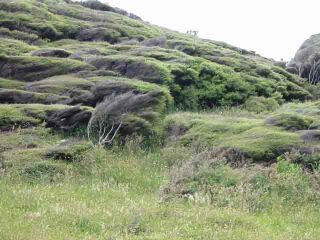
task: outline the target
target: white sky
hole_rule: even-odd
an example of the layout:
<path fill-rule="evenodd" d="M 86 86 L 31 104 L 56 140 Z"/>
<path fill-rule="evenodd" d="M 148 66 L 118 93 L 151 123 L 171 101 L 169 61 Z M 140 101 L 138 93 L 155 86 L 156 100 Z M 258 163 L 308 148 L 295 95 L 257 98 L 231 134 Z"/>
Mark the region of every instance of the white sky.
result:
<path fill-rule="evenodd" d="M 122 8 L 139 16 L 144 20 L 154 24 L 183 32 L 190 30 L 199 30 L 199 37 L 222 41 L 229 43 L 236 46 L 255 51 L 264 56 L 278 60 L 282 58 L 286 60 L 290 60 L 296 51 L 307 38 L 313 34 L 320 33 L 319 13 L 320 5 L 320 0 L 196 0 L 103 0 L 113 6 Z"/>

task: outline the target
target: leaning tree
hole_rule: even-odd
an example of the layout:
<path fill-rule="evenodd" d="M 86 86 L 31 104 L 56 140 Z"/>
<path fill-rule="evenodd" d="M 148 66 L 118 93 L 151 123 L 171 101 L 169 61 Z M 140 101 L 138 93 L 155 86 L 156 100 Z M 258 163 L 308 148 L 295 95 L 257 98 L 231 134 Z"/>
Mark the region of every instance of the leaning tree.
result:
<path fill-rule="evenodd" d="M 98 104 L 93 112 L 88 124 L 87 129 L 87 134 L 88 138 L 93 144 L 97 144 L 101 146 L 113 144 L 112 143 L 120 130 L 124 125 L 126 119 L 128 115 L 132 114 L 136 114 L 153 105 L 156 98 L 160 93 L 156 91 L 143 94 L 136 94 L 132 92 L 128 92 L 123 94 L 117 95 L 114 94 L 106 98 L 99 104 Z"/>

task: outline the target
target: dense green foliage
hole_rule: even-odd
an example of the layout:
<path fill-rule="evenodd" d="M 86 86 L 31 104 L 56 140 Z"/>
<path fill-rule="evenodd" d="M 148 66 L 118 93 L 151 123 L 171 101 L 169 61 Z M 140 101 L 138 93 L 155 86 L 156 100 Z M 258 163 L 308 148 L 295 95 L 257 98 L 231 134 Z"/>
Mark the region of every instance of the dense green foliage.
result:
<path fill-rule="evenodd" d="M 280 104 L 285 101 L 310 99 L 311 95 L 303 86 L 299 78 L 274 65 L 272 61 L 259 56 L 251 52 L 219 42 L 199 39 L 145 23 L 141 20 L 127 17 L 125 13 L 95 1 L 81 5 L 62 0 L 56 1 L 49 0 L 43 1 L 30 0 L 16 1 L 0 1 L 0 26 L 3 37 L 0 46 L 1 54 L 20 56 L 32 54 L 33 50 L 40 49 L 47 50 L 53 47 L 66 50 L 71 53 L 70 57 L 80 62 L 72 62 L 62 59 L 31 58 L 26 56 L 22 58 L 8 58 L 1 75 L 2 77 L 28 81 L 40 80 L 46 77 L 68 73 L 85 69 L 94 70 L 79 61 L 83 61 L 103 70 L 111 70 L 120 75 L 167 86 L 174 98 L 176 106 L 183 109 L 199 109 L 230 105 L 242 105 L 251 97 L 273 98 Z M 17 72 L 24 72 L 25 76 L 20 76 Z M 16 71 L 12 71 L 12 66 L 15 66 Z M 42 65 L 37 65 L 40 60 Z"/>

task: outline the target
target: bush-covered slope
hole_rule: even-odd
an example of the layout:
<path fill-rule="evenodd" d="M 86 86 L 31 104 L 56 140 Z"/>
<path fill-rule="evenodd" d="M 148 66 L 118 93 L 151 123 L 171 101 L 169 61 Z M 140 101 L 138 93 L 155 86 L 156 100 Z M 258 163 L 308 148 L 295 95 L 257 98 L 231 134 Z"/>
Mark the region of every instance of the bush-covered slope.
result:
<path fill-rule="evenodd" d="M 318 239 L 320 233 L 319 222 L 320 136 L 320 101 L 301 101 L 315 98 L 316 88 L 307 87 L 299 77 L 288 72 L 270 60 L 249 51 L 220 42 L 202 39 L 149 24 L 134 15 L 94 0 L 77 2 L 68 0 L 0 0 L 0 239 L 240 239 Z"/>
<path fill-rule="evenodd" d="M 276 158 L 285 152 L 289 152 L 294 150 L 306 155 L 319 155 L 319 126 L 320 126 L 318 117 L 320 106 L 319 102 L 310 102 L 302 104 L 293 103 L 285 104 L 277 110 L 272 113 L 258 115 L 242 110 L 224 111 L 204 114 L 192 113 L 177 113 L 167 116 L 165 122 L 168 137 L 174 139 L 174 144 L 189 146 L 196 144 L 203 146 L 227 149 L 235 149 L 242 154 L 248 161 L 247 163 L 264 161 L 262 162 L 274 162 Z"/>
<path fill-rule="evenodd" d="M 270 60 L 249 51 L 220 42 L 202 39 L 189 35 L 176 32 L 150 24 L 133 15 L 94 0 L 82 2 L 59 0 L 0 0 L 0 104 L 11 112 L 16 112 L 19 105 L 19 112 L 26 114 L 26 119 L 35 118 L 37 123 L 47 122 L 47 126 L 68 130 L 76 125 L 76 121 L 87 121 L 91 114 L 91 109 L 108 98 L 122 94 L 130 93 L 147 96 L 151 98 L 139 112 L 131 113 L 126 112 L 126 126 L 134 128 L 148 128 L 147 135 L 162 128 L 163 124 L 161 120 L 166 112 L 173 107 L 189 111 L 228 106 L 243 106 L 247 110 L 257 112 L 274 111 L 285 102 L 296 100 L 306 100 L 313 97 L 299 77 L 288 72 Z M 213 119 L 209 116 L 196 114 L 171 115 L 166 119 L 190 121 L 183 128 L 188 130 L 180 140 L 186 144 L 198 137 L 204 144 L 237 148 L 249 154 L 252 159 L 260 160 L 273 159 L 289 146 L 294 146 L 300 143 L 296 133 L 284 132 L 278 125 L 293 121 L 289 115 L 274 116 L 273 126 L 265 125 L 263 119 L 246 117 Z M 33 107 L 39 105 L 42 109 L 51 104 L 60 104 L 66 107 L 48 115 L 45 110 L 40 119 L 28 111 L 28 104 Z M 11 121 L 6 116 L 1 129 L 10 129 L 10 122 L 15 127 L 25 127 L 24 121 Z M 303 119 L 297 129 L 306 131 Z M 77 105 L 86 106 L 90 109 L 83 110 Z M 259 149 L 259 153 L 254 150 L 255 143 Z"/>
<path fill-rule="evenodd" d="M 226 105 L 241 105 L 252 96 L 260 96 L 276 99 L 279 103 L 296 99 L 301 100 L 311 98 L 310 93 L 303 88 L 299 78 L 274 65 L 272 61 L 257 55 L 253 52 L 231 46 L 227 44 L 209 40 L 205 40 L 152 25 L 118 9 L 93 1 L 81 4 L 75 2 L 59 0 L 16 0 L 8 1 L 0 0 L 0 31 L 1 77 L 28 82 L 82 70 L 91 71 L 93 75 L 109 75 L 108 71 L 112 71 L 121 76 L 154 83 L 165 86 L 169 89 L 177 106 L 186 109 L 195 109 Z"/>

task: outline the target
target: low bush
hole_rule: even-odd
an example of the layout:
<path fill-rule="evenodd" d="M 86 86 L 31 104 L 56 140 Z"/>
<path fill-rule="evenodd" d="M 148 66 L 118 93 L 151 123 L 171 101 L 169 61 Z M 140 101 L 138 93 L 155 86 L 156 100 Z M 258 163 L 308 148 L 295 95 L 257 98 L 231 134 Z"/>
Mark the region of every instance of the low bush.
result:
<path fill-rule="evenodd" d="M 79 71 L 84 70 L 92 70 L 95 68 L 91 66 L 82 62 L 77 61 L 68 59 L 47 58 L 41 57 L 32 57 L 28 56 L 20 57 L 14 57 L 0 56 L 0 64 L 1 68 L 0 77 L 7 78 L 11 78 L 28 82 L 40 80 L 49 77 L 57 75 L 61 75 L 65 74 Z"/>
<path fill-rule="evenodd" d="M 269 77 L 272 72 L 271 69 L 261 66 L 258 66 L 256 70 L 256 73 L 260 76 L 267 78 Z"/>
<path fill-rule="evenodd" d="M 282 160 L 286 160 L 286 161 L 294 164 L 298 164 L 302 166 L 304 168 L 311 171 L 318 171 L 320 168 L 320 154 L 317 153 L 311 154 L 300 153 L 298 150 L 294 150 L 296 151 L 293 151 L 285 153 L 281 159 Z"/>
<path fill-rule="evenodd" d="M 36 46 L 32 46 L 22 41 L 4 38 L 0 38 L 0 54 L 6 55 L 19 56 L 24 54 L 29 53 L 38 49 Z"/>
<path fill-rule="evenodd" d="M 50 182 L 55 182 L 65 175 L 65 170 L 61 165 L 55 164 L 48 162 L 45 162 L 41 163 L 36 163 L 32 166 L 27 167 L 21 171 L 21 175 L 31 181 L 38 181 L 52 183 Z"/>
<path fill-rule="evenodd" d="M 47 121 L 48 116 L 60 110 L 71 108 L 69 106 L 61 105 L 53 105 L 31 104 L 0 104 L 0 130 L 9 130 L 23 128 L 29 128 L 35 126 L 41 125 L 46 119 Z"/>
<path fill-rule="evenodd" d="M 251 97 L 245 102 L 244 107 L 246 110 L 258 113 L 271 111 L 275 111 L 279 106 L 278 102 L 273 98 L 257 97 Z"/>
<path fill-rule="evenodd" d="M 271 194 L 277 195 L 275 196 L 270 195 L 285 202 L 285 204 L 297 206 L 306 202 L 315 197 L 314 193 L 311 189 L 311 185 L 310 180 L 307 175 L 304 174 L 300 166 L 296 164 L 291 163 L 285 160 L 280 157 L 276 165 L 276 174 L 275 179 L 271 183 Z"/>
<path fill-rule="evenodd" d="M 234 169 L 227 165 L 224 157 L 206 152 L 194 154 L 190 159 L 185 161 L 180 165 L 174 164 L 170 169 L 170 179 L 169 184 L 163 187 L 160 192 L 160 196 L 163 201 L 168 201 L 172 199 L 182 199 L 197 203 L 205 203 L 220 207 L 235 208 L 253 212 L 268 211 L 280 205 L 285 208 L 289 206 L 299 206 L 308 202 L 313 202 L 317 197 L 313 190 L 309 179 L 298 165 L 294 164 L 280 158 L 276 164 L 272 167 L 259 168 L 255 167 L 246 167 L 238 169 Z"/>
<path fill-rule="evenodd" d="M 28 43 L 31 44 L 41 44 L 45 42 L 45 41 L 35 34 L 31 33 L 27 33 L 22 31 L 12 30 L 10 30 L 7 28 L 0 27 L 0 36 L 2 36 L 4 38 L 10 39 L 23 41 Z"/>
<path fill-rule="evenodd" d="M 191 145 L 196 142 L 206 146 L 224 147 L 238 149 L 254 161 L 274 161 L 279 154 L 283 153 L 286 149 L 291 148 L 303 143 L 298 133 L 286 131 L 277 127 L 265 126 L 262 118 L 255 116 L 248 117 L 248 112 L 242 112 L 246 117 L 237 116 L 237 112 L 224 115 L 223 111 L 219 111 L 214 114 L 203 114 L 181 113 L 170 115 L 166 118 L 165 125 L 169 131 L 172 125 L 179 129 L 183 129 L 175 141 L 184 145 Z"/>
<path fill-rule="evenodd" d="M 0 88 L 11 89 L 19 89 L 23 88 L 24 84 L 25 84 L 24 82 L 12 80 L 8 79 L 0 78 Z"/>
<path fill-rule="evenodd" d="M 313 119 L 309 117 L 291 113 L 283 113 L 267 118 L 266 120 L 266 124 L 282 127 L 287 130 L 302 130 L 309 129 L 309 128 L 313 122 Z"/>
<path fill-rule="evenodd" d="M 28 116 L 26 116 L 22 109 L 15 107 L 11 105 L 7 105 L 1 104 L 0 107 L 0 129 L 3 130 L 8 130 L 17 128 L 21 127 L 23 128 L 33 126 L 41 123 L 41 120 Z"/>
<path fill-rule="evenodd" d="M 104 69 L 111 70 L 117 72 L 126 77 L 140 79 L 148 82 L 160 84 L 170 84 L 172 81 L 171 75 L 165 64 L 159 61 L 152 60 L 140 57 L 130 57 L 123 55 L 115 55 L 113 56 L 87 59 L 87 62 L 99 69 Z"/>
<path fill-rule="evenodd" d="M 81 160 L 81 156 L 91 149 L 91 145 L 88 142 L 70 139 L 64 141 L 58 145 L 50 149 L 48 149 L 46 153 L 46 157 L 56 160 L 61 160 L 69 162 L 73 162 Z"/>

